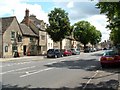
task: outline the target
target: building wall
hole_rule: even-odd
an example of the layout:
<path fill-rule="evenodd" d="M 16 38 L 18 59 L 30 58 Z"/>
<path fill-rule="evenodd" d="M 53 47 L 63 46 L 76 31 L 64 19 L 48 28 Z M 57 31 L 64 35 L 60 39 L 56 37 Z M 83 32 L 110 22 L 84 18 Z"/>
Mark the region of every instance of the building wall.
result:
<path fill-rule="evenodd" d="M 69 39 L 63 39 L 62 44 L 62 49 L 70 49 L 71 47 L 71 40 Z"/>
<path fill-rule="evenodd" d="M 0 19 L 0 59 L 2 56 L 2 19 Z"/>
<path fill-rule="evenodd" d="M 53 48 L 60 49 L 60 42 L 53 42 Z"/>
<path fill-rule="evenodd" d="M 46 54 L 47 50 L 47 33 L 43 31 L 39 31 L 39 46 L 40 48 L 39 49 L 40 53 L 38 54 Z"/>
<path fill-rule="evenodd" d="M 17 35 L 18 32 L 21 36 L 22 35 L 21 31 L 17 22 L 16 18 L 14 18 L 13 22 L 11 24 L 5 32 L 4 31 L 3 38 L 3 57 L 13 57 L 14 51 L 12 50 L 12 46 L 15 41 L 15 40 L 12 40 L 11 37 L 11 31 L 15 32 L 15 35 Z M 19 51 L 20 55 L 24 55 L 22 53 L 23 51 L 22 46 L 22 42 L 19 42 L 19 44 L 16 40 L 17 43 L 18 53 Z M 7 49 L 7 53 L 6 51 Z M 15 36 L 15 37 L 16 37 L 17 36 Z"/>
<path fill-rule="evenodd" d="M 30 41 L 30 37 L 26 36 L 23 36 L 23 53 L 24 51 L 24 46 L 26 46 L 26 55 L 29 55 L 27 54 L 31 52 L 31 55 L 37 55 L 38 53 L 37 47 L 38 41 L 38 39 L 34 37 L 32 37 L 33 39 L 33 41 Z M 32 51 L 32 46 L 35 47 Z"/>
<path fill-rule="evenodd" d="M 42 31 L 39 31 L 39 44 L 40 46 L 44 46 L 48 43 L 46 42 L 47 40 L 47 36 L 46 32 Z"/>
<path fill-rule="evenodd" d="M 51 39 L 49 35 L 47 35 L 47 50 L 54 48 L 53 47 L 53 40 Z"/>

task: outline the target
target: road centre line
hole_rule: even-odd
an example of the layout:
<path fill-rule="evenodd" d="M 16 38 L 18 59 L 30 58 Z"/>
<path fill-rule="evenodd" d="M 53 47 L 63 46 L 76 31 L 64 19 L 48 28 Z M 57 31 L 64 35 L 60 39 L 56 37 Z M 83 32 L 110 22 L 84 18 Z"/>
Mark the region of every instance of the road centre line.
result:
<path fill-rule="evenodd" d="M 32 67 L 28 67 L 17 69 L 8 71 L 0 73 L 0 74 L 4 74 L 17 71 L 28 69 L 35 68 L 37 66 L 30 66 Z"/>
<path fill-rule="evenodd" d="M 20 77 L 22 78 L 28 76 L 39 73 L 45 71 L 47 71 L 52 69 L 54 68 L 45 68 L 47 69 L 43 69 L 36 72 L 30 73 L 24 74 L 26 75 L 21 75 Z"/>
<path fill-rule="evenodd" d="M 86 84 L 83 88 L 82 90 L 84 90 L 94 77 L 98 74 L 99 70 L 97 70 L 93 76 L 88 80 Z"/>

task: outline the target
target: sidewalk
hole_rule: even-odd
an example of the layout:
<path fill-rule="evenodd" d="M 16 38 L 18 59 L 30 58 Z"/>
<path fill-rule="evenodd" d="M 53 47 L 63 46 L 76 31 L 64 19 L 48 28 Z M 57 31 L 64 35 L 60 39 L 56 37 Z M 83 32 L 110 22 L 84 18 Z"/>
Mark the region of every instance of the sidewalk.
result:
<path fill-rule="evenodd" d="M 33 60 L 37 60 L 39 58 L 40 59 L 44 59 L 46 57 L 44 56 L 22 56 L 24 57 L 11 58 L 0 58 L 0 62 L 8 61 L 21 60 L 28 60 L 32 59 Z"/>

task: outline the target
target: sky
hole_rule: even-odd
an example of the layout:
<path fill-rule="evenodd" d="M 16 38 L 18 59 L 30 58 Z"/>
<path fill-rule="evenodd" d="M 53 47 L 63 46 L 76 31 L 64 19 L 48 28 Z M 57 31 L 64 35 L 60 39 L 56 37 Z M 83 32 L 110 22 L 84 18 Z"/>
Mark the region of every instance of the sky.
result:
<path fill-rule="evenodd" d="M 49 14 L 51 10 L 54 10 L 54 8 L 61 8 L 65 10 L 68 14 L 70 21 L 71 25 L 79 21 L 84 20 L 89 22 L 96 27 L 96 29 L 101 31 L 102 35 L 102 41 L 110 39 L 109 38 L 109 36 L 110 30 L 109 30 L 106 28 L 105 28 L 108 23 L 107 24 L 107 19 L 105 15 L 104 14 L 100 14 L 100 10 L 95 7 L 96 3 L 98 3 L 98 1 L 96 0 L 14 0 L 10 2 L 10 0 L 0 0 L 0 18 L 3 17 L 16 16 L 19 23 L 20 22 L 23 20 L 23 19 L 25 15 L 25 10 L 28 9 L 29 9 L 30 13 L 30 15 L 35 14 L 38 19 L 43 20 L 45 21 L 43 22 L 49 23 L 48 20 L 48 12 Z"/>

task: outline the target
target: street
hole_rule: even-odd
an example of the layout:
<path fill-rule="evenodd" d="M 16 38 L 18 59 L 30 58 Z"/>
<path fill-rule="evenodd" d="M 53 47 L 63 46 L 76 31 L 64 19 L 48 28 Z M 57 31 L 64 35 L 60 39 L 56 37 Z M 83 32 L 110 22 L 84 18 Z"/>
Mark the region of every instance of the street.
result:
<path fill-rule="evenodd" d="M 119 67 L 115 68 L 107 68 L 103 69 L 100 64 L 99 59 L 103 52 L 104 51 L 96 51 L 98 52 L 86 53 L 82 53 L 79 55 L 75 55 L 64 57 L 59 58 L 55 59 L 55 58 L 45 58 L 40 60 L 39 57 L 39 56 L 33 59 L 35 60 L 33 60 L 29 58 L 29 60 L 24 60 L 18 59 L 20 60 L 9 61 L 3 62 L 1 66 L 0 67 L 2 68 L 2 72 L 0 72 L 0 74 L 2 77 L 2 87 L 3 89 L 12 88 L 25 88 L 25 90 L 28 88 L 40 88 L 48 89 L 46 88 L 52 89 L 56 89 L 54 88 L 68 90 L 68 89 L 75 90 L 87 90 L 93 88 L 95 89 L 93 90 L 98 90 L 100 87 L 101 89 L 100 90 L 104 89 L 105 88 L 109 90 L 117 90 L 120 80 L 120 69 Z"/>

